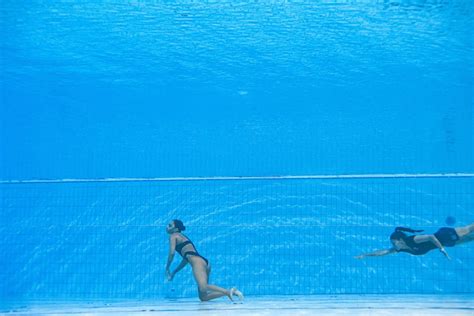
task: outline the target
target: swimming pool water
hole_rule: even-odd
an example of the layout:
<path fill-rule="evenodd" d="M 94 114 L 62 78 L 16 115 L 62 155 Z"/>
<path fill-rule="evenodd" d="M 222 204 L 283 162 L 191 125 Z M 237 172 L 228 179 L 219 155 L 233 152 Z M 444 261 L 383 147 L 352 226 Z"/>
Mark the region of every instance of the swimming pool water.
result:
<path fill-rule="evenodd" d="M 457 225 L 470 224 L 474 217 L 474 178 L 416 178 L 424 173 L 474 173 L 473 74 L 473 2 L 432 0 L 380 1 L 244 1 L 72 2 L 17 1 L 7 0 L 0 3 L 1 54 L 0 125 L 0 297 L 1 301 L 135 299 L 195 297 L 196 289 L 189 270 L 182 271 L 172 284 L 165 283 L 163 273 L 167 248 L 164 226 L 172 218 L 182 218 L 195 245 L 214 265 L 211 281 L 226 287 L 237 285 L 249 295 L 363 294 L 468 294 L 474 292 L 472 244 L 447 249 L 454 260 L 448 261 L 435 251 L 423 257 L 395 256 L 358 261 L 353 258 L 356 254 L 389 246 L 388 237 L 395 226 L 408 226 L 434 232 L 451 216 Z M 247 181 L 67 182 L 63 179 L 370 174 L 411 174 L 414 178 Z M 56 183 L 9 183 L 26 179 L 59 179 Z"/>

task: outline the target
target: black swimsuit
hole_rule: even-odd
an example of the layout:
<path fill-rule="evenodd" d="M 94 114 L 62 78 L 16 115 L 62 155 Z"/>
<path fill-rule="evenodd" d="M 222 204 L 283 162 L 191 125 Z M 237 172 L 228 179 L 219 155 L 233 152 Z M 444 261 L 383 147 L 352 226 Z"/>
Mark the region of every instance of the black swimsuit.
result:
<path fill-rule="evenodd" d="M 451 247 L 455 246 L 456 242 L 460 239 L 455 229 L 447 227 L 442 227 L 434 234 L 443 246 Z"/>
<path fill-rule="evenodd" d="M 408 237 L 403 239 L 408 247 L 410 248 L 408 249 L 400 249 L 396 252 L 405 252 L 409 253 L 413 255 L 423 255 L 432 250 L 437 248 L 437 246 L 430 241 L 428 241 L 420 243 L 415 243 L 414 238 L 415 236 L 410 236 Z"/>
<path fill-rule="evenodd" d="M 413 255 L 421 255 L 425 254 L 431 250 L 438 248 L 435 244 L 430 241 L 428 241 L 421 243 L 417 243 L 413 240 L 415 236 L 408 236 L 410 237 L 404 238 L 404 240 L 409 249 L 401 249 L 397 252 L 405 252 L 409 253 Z M 443 227 L 438 230 L 434 235 L 439 241 L 443 246 L 450 247 L 454 246 L 459 239 L 459 237 L 456 232 L 454 228 Z"/>
<path fill-rule="evenodd" d="M 186 251 L 184 254 L 181 252 L 184 246 L 191 244 L 196 250 L 196 248 L 192 242 L 189 239 L 185 241 L 176 245 L 176 250 L 185 260 L 188 255 L 195 256 L 202 258 L 206 263 L 207 266 L 209 261 L 198 253 L 194 251 Z"/>

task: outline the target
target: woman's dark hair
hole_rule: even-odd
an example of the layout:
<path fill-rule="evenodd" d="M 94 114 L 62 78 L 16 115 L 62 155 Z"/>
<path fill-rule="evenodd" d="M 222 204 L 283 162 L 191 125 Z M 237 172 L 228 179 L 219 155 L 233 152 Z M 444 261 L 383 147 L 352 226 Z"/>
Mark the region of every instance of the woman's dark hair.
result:
<path fill-rule="evenodd" d="M 393 240 L 397 240 L 404 239 L 408 237 L 404 232 L 414 233 L 419 232 L 423 232 L 423 230 L 414 230 L 410 228 L 400 227 L 396 227 L 394 232 L 390 235 L 390 239 Z"/>
<path fill-rule="evenodd" d="M 180 231 L 185 231 L 186 228 L 185 227 L 182 221 L 177 219 L 174 219 L 173 221 L 176 228 Z"/>

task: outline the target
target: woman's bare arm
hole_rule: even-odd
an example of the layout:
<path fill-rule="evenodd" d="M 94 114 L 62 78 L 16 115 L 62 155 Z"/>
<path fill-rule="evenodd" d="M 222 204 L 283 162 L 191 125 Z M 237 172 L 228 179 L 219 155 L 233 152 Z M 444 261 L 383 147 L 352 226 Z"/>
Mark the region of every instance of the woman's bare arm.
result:
<path fill-rule="evenodd" d="M 391 254 L 397 252 L 395 248 L 392 248 L 388 249 L 379 250 L 372 252 L 359 255 L 360 256 L 356 256 L 353 258 L 360 259 L 361 259 L 365 257 L 378 256 L 382 256 Z"/>
<path fill-rule="evenodd" d="M 173 279 L 177 272 L 178 272 L 182 269 L 188 264 L 188 260 L 187 260 L 183 258 L 179 265 L 175 268 L 175 269 L 169 276 L 168 280 L 171 281 Z"/>
<path fill-rule="evenodd" d="M 172 235 L 171 234 L 169 241 L 169 251 L 167 263 L 166 267 L 166 271 L 168 275 L 170 274 L 169 271 L 169 269 L 174 257 L 176 245 L 176 237 L 175 237 Z"/>

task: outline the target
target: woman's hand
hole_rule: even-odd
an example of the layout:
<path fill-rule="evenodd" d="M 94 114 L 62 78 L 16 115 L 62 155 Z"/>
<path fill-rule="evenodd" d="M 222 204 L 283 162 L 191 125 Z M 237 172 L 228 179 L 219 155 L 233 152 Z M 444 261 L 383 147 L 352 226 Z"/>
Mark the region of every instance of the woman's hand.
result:
<path fill-rule="evenodd" d="M 172 281 L 174 277 L 175 273 L 171 273 L 168 271 L 167 275 L 167 279 L 168 281 Z"/>
<path fill-rule="evenodd" d="M 442 252 L 448 260 L 451 260 L 450 256 L 449 256 L 444 247 L 442 248 L 440 248 L 440 252 Z"/>
<path fill-rule="evenodd" d="M 359 256 L 354 256 L 355 259 L 362 259 L 366 256 L 364 255 L 357 255 Z"/>

